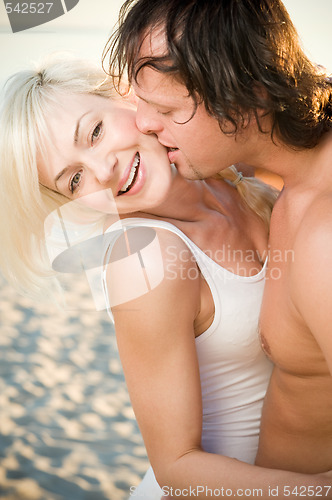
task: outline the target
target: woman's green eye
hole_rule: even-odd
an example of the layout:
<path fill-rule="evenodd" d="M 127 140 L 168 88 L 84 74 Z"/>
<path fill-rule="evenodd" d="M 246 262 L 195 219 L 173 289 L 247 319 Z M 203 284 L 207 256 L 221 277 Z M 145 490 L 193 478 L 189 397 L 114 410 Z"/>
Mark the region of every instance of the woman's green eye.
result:
<path fill-rule="evenodd" d="M 100 132 L 100 127 L 99 125 L 94 129 L 93 136 L 94 137 L 98 137 L 98 136 Z"/>
<path fill-rule="evenodd" d="M 94 129 L 92 133 L 92 141 L 93 143 L 94 139 L 98 139 L 99 135 L 100 136 L 102 128 L 102 122 L 100 122 Z"/>
<path fill-rule="evenodd" d="M 70 189 L 72 193 L 73 193 L 80 181 L 81 177 L 81 172 L 77 172 L 73 177 L 71 180 L 70 185 Z"/>

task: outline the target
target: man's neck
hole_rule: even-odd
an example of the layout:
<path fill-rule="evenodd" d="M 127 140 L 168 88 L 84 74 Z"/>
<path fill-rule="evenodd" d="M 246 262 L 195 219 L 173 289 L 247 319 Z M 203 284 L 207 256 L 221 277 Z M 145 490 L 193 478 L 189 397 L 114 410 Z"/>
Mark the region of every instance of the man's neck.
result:
<path fill-rule="evenodd" d="M 327 173 L 330 175 L 330 167 L 332 155 L 332 132 L 325 135 L 316 147 L 309 149 L 297 149 L 276 141 L 274 143 L 269 135 L 260 134 L 255 144 L 256 154 L 254 150 L 249 163 L 257 168 L 261 168 L 266 170 L 281 177 L 287 190 L 302 186 L 310 186 L 324 181 Z"/>

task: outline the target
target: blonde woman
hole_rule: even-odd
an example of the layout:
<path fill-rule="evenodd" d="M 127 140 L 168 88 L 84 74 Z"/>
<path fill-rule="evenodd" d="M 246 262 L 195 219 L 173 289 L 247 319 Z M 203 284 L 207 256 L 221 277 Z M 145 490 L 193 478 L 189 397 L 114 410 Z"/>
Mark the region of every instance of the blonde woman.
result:
<path fill-rule="evenodd" d="M 119 239 L 108 240 L 103 253 L 105 298 L 109 303 L 114 320 L 119 350 L 131 400 L 159 486 L 150 471 L 142 486 L 131 494 L 145 498 L 159 498 L 163 495 L 211 497 L 211 491 L 229 490 L 235 496 L 254 488 L 261 488 L 263 498 L 269 498 L 270 488 L 285 485 L 329 485 L 328 475 L 309 476 L 252 466 L 256 455 L 262 404 L 272 367 L 262 352 L 257 333 L 257 327 L 265 276 L 269 216 L 277 193 L 254 179 L 245 178 L 232 167 L 217 177 L 201 181 L 189 181 L 182 178 L 170 163 L 167 150 L 151 135 L 142 134 L 136 127 L 134 105 L 114 95 L 101 72 L 79 61 L 70 60 L 45 64 L 36 70 L 19 73 L 10 80 L 2 102 L 0 150 L 1 160 L 1 267 L 7 278 L 31 293 L 45 295 L 54 280 L 47 257 L 44 224 L 52 211 L 65 209 L 75 202 L 81 207 L 79 227 L 86 221 L 103 227 L 105 235 L 120 234 Z M 140 282 L 150 286 L 146 291 Z"/>

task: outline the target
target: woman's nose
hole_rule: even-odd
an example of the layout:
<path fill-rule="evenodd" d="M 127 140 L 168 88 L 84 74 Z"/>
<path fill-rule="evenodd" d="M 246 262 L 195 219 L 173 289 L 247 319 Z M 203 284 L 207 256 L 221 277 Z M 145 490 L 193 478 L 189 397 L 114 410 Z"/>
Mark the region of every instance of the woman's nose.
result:
<path fill-rule="evenodd" d="M 104 157 L 99 157 L 93 158 L 90 164 L 93 168 L 94 174 L 100 184 L 108 184 L 112 179 L 114 175 L 114 170 L 116 166 L 117 162 L 117 158 L 114 153 L 110 153 Z"/>

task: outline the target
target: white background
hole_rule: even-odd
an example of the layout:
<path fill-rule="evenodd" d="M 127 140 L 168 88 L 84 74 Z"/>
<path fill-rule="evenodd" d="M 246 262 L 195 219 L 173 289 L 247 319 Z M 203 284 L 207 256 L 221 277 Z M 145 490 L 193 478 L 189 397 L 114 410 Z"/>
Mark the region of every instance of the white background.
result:
<path fill-rule="evenodd" d="M 73 9 L 63 16 L 44 25 L 21 32 L 12 34 L 3 0 L 0 1 L 0 86 L 14 72 L 29 66 L 31 60 L 35 60 L 50 52 L 68 50 L 81 57 L 92 59 L 98 62 L 101 60 L 101 53 L 111 31 L 117 20 L 118 11 L 124 0 L 81 0 Z M 314 61 L 325 66 L 332 72 L 332 33 L 331 28 L 332 0 L 284 0 L 285 5 L 289 12 L 301 36 L 305 49 Z"/>

